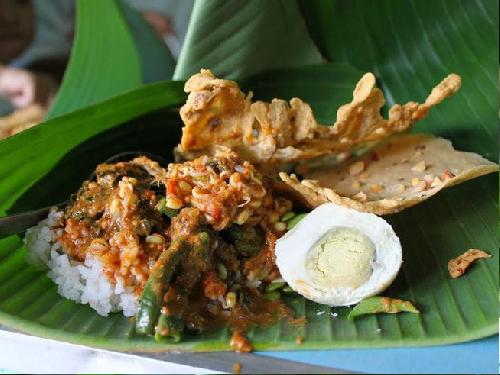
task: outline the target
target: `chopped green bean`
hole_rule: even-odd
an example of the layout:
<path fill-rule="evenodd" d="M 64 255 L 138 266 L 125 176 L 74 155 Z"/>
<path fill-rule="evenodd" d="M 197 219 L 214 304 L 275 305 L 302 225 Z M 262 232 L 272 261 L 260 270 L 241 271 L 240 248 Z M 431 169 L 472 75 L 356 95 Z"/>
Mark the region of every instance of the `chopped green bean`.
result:
<path fill-rule="evenodd" d="M 166 198 L 164 197 L 159 200 L 159 201 L 156 206 L 156 209 L 161 213 L 165 215 L 170 218 L 176 217 L 179 213 L 179 210 L 170 208 L 166 205 Z"/>
<path fill-rule="evenodd" d="M 234 224 L 228 228 L 224 231 L 223 235 L 226 240 L 233 245 L 238 253 L 246 256 L 250 256 L 254 254 L 261 249 L 264 242 L 264 237 L 259 228 L 255 227 L 242 226 Z"/>
<path fill-rule="evenodd" d="M 189 246 L 182 237 L 173 242 L 168 249 L 162 253 L 154 265 L 140 298 L 136 316 L 136 333 L 140 335 L 154 334 L 154 327 L 157 322 L 163 300 L 164 293 L 167 290 L 170 279 L 177 265 L 189 249 Z"/>
<path fill-rule="evenodd" d="M 286 282 L 272 282 L 266 286 L 266 292 L 270 292 L 275 291 L 282 288 L 287 285 Z"/>
<path fill-rule="evenodd" d="M 288 285 L 287 285 L 281 289 L 282 292 L 289 293 L 294 293 L 295 291 Z"/>
<path fill-rule="evenodd" d="M 159 318 L 157 328 L 156 326 L 155 339 L 156 341 L 160 341 L 165 338 L 166 338 L 176 343 L 180 342 L 182 338 L 184 329 L 184 324 L 182 318 L 176 316 L 172 316 L 162 313 Z"/>
<path fill-rule="evenodd" d="M 277 291 L 270 291 L 272 292 L 265 293 L 263 296 L 264 299 L 272 301 L 272 300 L 276 300 L 280 298 L 280 293 Z"/>
<path fill-rule="evenodd" d="M 228 273 L 227 269 L 223 263 L 219 262 L 217 265 L 218 275 L 221 280 L 226 280 Z"/>
<path fill-rule="evenodd" d="M 411 302 L 387 297 L 371 297 L 363 300 L 357 305 L 352 309 L 348 316 L 348 319 L 352 320 L 354 317 L 367 314 L 384 313 L 396 313 L 403 312 L 420 313 Z"/>
<path fill-rule="evenodd" d="M 281 217 L 280 221 L 284 222 L 288 221 L 297 215 L 293 212 L 288 212 L 286 213 Z"/>
<path fill-rule="evenodd" d="M 302 213 L 298 214 L 290 220 L 288 221 L 287 226 L 287 230 L 290 230 L 294 228 L 307 214 L 308 213 Z"/>

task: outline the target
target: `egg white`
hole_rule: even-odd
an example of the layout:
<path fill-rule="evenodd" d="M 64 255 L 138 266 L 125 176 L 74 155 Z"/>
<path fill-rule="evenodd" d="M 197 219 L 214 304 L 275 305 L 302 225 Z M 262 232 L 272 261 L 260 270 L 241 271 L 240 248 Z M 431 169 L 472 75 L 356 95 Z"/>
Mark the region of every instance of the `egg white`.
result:
<path fill-rule="evenodd" d="M 346 306 L 355 304 L 363 299 L 380 293 L 390 285 L 397 275 L 402 263 L 402 249 L 399 239 L 391 226 L 382 218 L 370 213 L 360 212 L 331 203 L 327 203 L 320 206 L 315 209 L 290 231 L 277 241 L 275 251 L 277 265 L 284 280 L 296 291 L 308 299 L 323 304 L 334 306 Z M 306 270 L 306 259 L 309 252 L 324 235 L 336 227 L 347 227 L 359 230 L 369 238 L 375 247 L 375 253 L 372 265 L 373 271 L 369 279 L 357 288 L 343 287 L 328 287 L 317 285 Z"/>

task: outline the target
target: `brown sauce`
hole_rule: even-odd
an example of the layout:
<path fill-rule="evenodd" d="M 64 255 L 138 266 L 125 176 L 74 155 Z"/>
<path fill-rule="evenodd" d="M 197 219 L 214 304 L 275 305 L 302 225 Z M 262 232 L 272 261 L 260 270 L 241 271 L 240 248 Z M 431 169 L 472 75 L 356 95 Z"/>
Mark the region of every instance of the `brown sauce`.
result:
<path fill-rule="evenodd" d="M 266 190 L 262 178 L 248 162 L 242 162 L 232 153 L 210 159 L 205 157 L 181 164 L 171 164 L 167 171 L 145 157 L 112 165 L 102 164 L 96 170 L 96 181 L 86 181 L 65 210 L 65 221 L 61 240 L 68 255 L 75 260 L 84 261 L 88 253 L 99 259 L 104 267 L 104 273 L 112 283 L 120 276 L 126 286 L 133 287 L 139 297 L 159 256 L 177 239 L 182 238 L 189 246 L 189 252 L 176 268 L 163 299 L 163 313 L 181 317 L 186 328 L 194 332 L 200 332 L 227 325 L 234 332 L 230 347 L 239 352 L 251 352 L 252 346 L 243 333 L 254 326 L 269 326 L 281 319 L 294 321 L 292 310 L 279 300 L 267 300 L 264 296 L 266 284 L 280 277 L 275 261 L 274 249 L 277 238 L 282 233 L 274 229 L 274 224 L 283 214 L 291 209 L 291 202 L 283 198 L 273 199 L 270 188 Z M 159 204 L 167 204 L 170 198 L 172 204 L 182 203 L 180 208 L 167 207 L 177 213 L 171 219 L 162 214 Z M 235 234 L 223 234 L 223 230 L 229 231 L 231 226 L 237 226 Z M 247 204 L 253 208 L 243 209 Z"/>

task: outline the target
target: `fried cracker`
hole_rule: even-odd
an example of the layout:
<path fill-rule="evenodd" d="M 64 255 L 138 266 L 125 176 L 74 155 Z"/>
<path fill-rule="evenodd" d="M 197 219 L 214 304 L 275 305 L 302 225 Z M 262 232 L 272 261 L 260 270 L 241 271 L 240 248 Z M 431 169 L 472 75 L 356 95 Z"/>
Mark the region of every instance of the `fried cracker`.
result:
<path fill-rule="evenodd" d="M 332 126 L 324 126 L 315 121 L 311 106 L 296 97 L 289 101 L 274 99 L 269 103 L 261 101 L 252 102 L 252 93 L 244 95 L 235 82 L 217 78 L 208 70 L 202 70 L 186 82 L 185 89 L 189 94 L 186 104 L 181 108 L 180 113 L 184 124 L 181 142 L 176 152 L 185 159 L 191 159 L 202 154 L 213 154 L 215 145 L 223 145 L 237 152 L 243 159 L 256 163 L 285 163 L 308 159 L 324 155 L 344 152 L 378 142 L 391 135 L 407 130 L 417 121 L 425 117 L 430 108 L 454 93 L 460 88 L 461 80 L 457 74 L 451 74 L 435 87 L 423 104 L 412 102 L 402 105 L 396 104 L 390 108 L 388 120 L 381 117 L 380 110 L 385 103 L 383 92 L 376 86 L 375 76 L 371 73 L 365 74 L 358 83 L 353 93 L 353 99 L 351 103 L 341 106 L 337 113 L 337 122 Z"/>
<path fill-rule="evenodd" d="M 357 159 L 346 161 L 334 167 L 321 167 L 303 171 L 304 180 L 300 181 L 296 176 L 281 172 L 280 177 L 299 197 L 302 202 L 312 208 L 324 203 L 331 202 L 361 211 L 370 212 L 381 215 L 395 213 L 429 198 L 444 188 L 479 176 L 498 171 L 498 165 L 475 153 L 455 151 L 450 141 L 425 134 L 409 134 L 392 138 Z M 362 164 L 363 168 L 358 167 Z"/>

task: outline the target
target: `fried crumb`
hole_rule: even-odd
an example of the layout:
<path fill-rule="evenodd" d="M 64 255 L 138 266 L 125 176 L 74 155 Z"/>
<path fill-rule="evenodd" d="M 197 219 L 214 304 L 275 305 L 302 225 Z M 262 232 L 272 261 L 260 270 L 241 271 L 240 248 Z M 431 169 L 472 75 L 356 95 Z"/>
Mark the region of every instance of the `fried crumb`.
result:
<path fill-rule="evenodd" d="M 470 249 L 463 254 L 453 259 L 448 262 L 448 269 L 449 273 L 452 278 L 457 278 L 463 275 L 471 264 L 478 259 L 485 258 L 491 258 L 491 254 L 481 250 L 477 249 Z"/>
<path fill-rule="evenodd" d="M 302 336 L 296 336 L 295 341 L 297 345 L 302 345 L 304 341 L 304 337 Z"/>
<path fill-rule="evenodd" d="M 419 178 L 415 177 L 413 178 L 412 178 L 411 182 L 412 186 L 416 187 L 416 185 L 417 187 L 420 181 Z"/>
<path fill-rule="evenodd" d="M 235 374 L 240 374 L 241 372 L 241 370 L 242 366 L 240 362 L 235 362 L 232 367 L 232 373 Z"/>
<path fill-rule="evenodd" d="M 247 353 L 252 351 L 253 349 L 252 345 L 249 340 L 245 337 L 244 333 L 240 331 L 235 331 L 232 336 L 230 340 L 230 346 L 233 351 L 240 353 Z"/>

